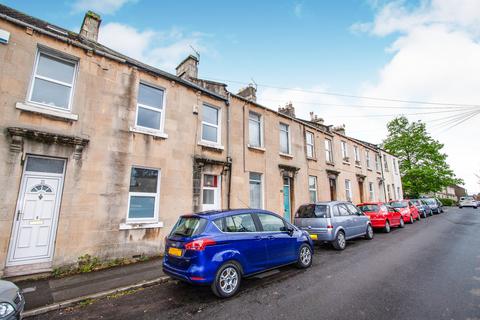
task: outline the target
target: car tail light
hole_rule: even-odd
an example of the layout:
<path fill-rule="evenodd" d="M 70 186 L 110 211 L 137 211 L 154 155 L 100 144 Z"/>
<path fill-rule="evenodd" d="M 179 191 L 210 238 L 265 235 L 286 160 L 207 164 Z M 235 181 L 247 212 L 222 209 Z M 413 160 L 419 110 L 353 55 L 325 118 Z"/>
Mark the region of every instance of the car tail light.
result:
<path fill-rule="evenodd" d="M 327 225 L 327 229 L 333 229 L 333 225 Z"/>
<path fill-rule="evenodd" d="M 205 250 L 206 245 L 207 246 L 216 244 L 217 243 L 213 240 L 208 238 L 203 238 L 205 239 L 198 239 L 193 241 L 186 244 L 185 243 L 185 248 L 186 250 L 201 251 Z"/>

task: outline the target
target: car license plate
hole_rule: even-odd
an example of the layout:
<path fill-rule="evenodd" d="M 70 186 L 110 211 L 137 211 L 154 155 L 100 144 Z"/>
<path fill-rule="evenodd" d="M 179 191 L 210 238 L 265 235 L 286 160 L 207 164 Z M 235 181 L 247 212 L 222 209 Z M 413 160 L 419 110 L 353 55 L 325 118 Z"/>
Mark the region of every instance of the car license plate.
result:
<path fill-rule="evenodd" d="M 318 235 L 314 234 L 310 234 L 310 238 L 313 240 L 317 240 L 318 239 Z"/>
<path fill-rule="evenodd" d="M 182 254 L 182 250 L 177 248 L 170 247 L 168 250 L 168 254 L 174 256 L 181 256 Z"/>

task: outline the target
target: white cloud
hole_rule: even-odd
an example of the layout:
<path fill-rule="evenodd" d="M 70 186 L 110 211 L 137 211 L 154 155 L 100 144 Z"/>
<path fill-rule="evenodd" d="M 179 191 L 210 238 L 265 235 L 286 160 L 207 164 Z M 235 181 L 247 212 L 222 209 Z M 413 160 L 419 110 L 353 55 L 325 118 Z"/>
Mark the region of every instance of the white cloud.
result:
<path fill-rule="evenodd" d="M 303 14 L 303 3 L 298 2 L 294 4 L 293 12 L 294 14 L 297 18 L 301 18 Z"/>
<path fill-rule="evenodd" d="M 192 52 L 191 46 L 202 53 L 211 54 L 215 54 L 215 52 L 208 50 L 204 44 L 205 40 L 209 35 L 198 32 L 185 33 L 181 30 L 177 28 L 173 28 L 167 32 L 162 32 L 149 29 L 147 30 L 139 30 L 133 27 L 119 23 L 109 23 L 102 26 L 99 33 L 99 42 L 126 55 L 143 62 L 157 67 L 172 72 L 180 61 Z"/>
<path fill-rule="evenodd" d="M 395 97 L 404 99 L 472 104 L 480 104 L 480 45 L 478 41 L 480 34 L 480 1 L 472 0 L 451 1 L 447 0 L 434 0 L 430 1 L 422 1 L 418 7 L 410 8 L 402 1 L 392 2 L 380 7 L 373 22 L 359 25 L 369 26 L 368 31 L 375 36 L 397 35 L 396 41 L 387 49 L 393 54 L 392 59 L 380 70 L 377 82 L 364 84 L 360 90 L 360 95 L 379 97 Z M 435 137 L 445 144 L 445 151 L 449 156 L 448 160 L 457 175 L 466 181 L 466 186 L 470 192 L 479 192 L 480 188 L 473 173 L 479 171 L 480 165 L 480 130 L 477 124 L 480 119 L 479 115 L 447 131 L 447 126 L 440 126 L 441 122 L 433 119 L 451 116 L 453 118 L 454 113 L 447 113 L 425 116 L 410 116 L 411 119 L 423 119 Z M 377 122 L 377 124 L 371 123 L 372 128 L 384 126 Z M 354 25 L 351 29 L 357 31 L 362 28 Z M 376 137 L 373 133 L 365 137 L 371 139 Z"/>
<path fill-rule="evenodd" d="M 85 12 L 91 10 L 98 13 L 105 14 L 113 14 L 123 6 L 128 3 L 134 3 L 139 0 L 76 0 L 73 4 L 73 12 Z"/>

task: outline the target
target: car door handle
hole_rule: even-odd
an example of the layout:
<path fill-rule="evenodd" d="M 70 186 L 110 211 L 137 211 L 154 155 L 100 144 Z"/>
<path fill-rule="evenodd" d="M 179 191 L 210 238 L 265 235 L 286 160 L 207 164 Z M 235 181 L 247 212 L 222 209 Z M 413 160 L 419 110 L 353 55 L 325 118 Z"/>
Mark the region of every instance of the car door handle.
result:
<path fill-rule="evenodd" d="M 274 239 L 274 236 L 273 236 L 269 235 L 271 236 L 266 237 L 270 240 Z"/>
<path fill-rule="evenodd" d="M 255 238 L 254 236 L 255 240 L 262 240 L 262 237 L 260 236 L 255 236 Z"/>

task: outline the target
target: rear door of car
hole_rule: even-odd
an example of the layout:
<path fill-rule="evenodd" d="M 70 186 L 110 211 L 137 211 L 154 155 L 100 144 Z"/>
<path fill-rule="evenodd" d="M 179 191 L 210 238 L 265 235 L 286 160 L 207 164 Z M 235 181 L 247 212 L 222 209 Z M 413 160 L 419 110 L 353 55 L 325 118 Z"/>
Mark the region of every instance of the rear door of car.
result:
<path fill-rule="evenodd" d="M 350 213 L 345 204 L 338 204 L 340 205 L 336 205 L 336 211 L 334 208 L 334 212 L 338 212 L 338 216 L 334 217 L 333 222 L 334 231 L 341 227 L 345 230 L 345 234 L 346 238 L 349 238 L 354 236 L 355 232 L 353 224 L 353 217 Z"/>
<path fill-rule="evenodd" d="M 269 262 L 267 248 L 266 243 L 267 245 L 268 240 L 258 228 L 253 215 L 249 213 L 245 213 L 228 216 L 224 218 L 224 232 L 228 234 L 228 238 L 230 243 L 230 249 L 238 251 L 246 264 L 243 267 L 246 274 L 260 271 L 266 268 Z"/>
<path fill-rule="evenodd" d="M 257 213 L 256 216 L 262 229 L 262 237 L 267 238 L 266 245 L 269 260 L 268 267 L 274 267 L 280 265 L 289 263 L 296 260 L 296 247 L 297 239 L 287 231 L 287 224 L 281 218 L 271 214 L 265 213 Z"/>
<path fill-rule="evenodd" d="M 357 236 L 366 233 L 366 227 L 369 219 L 368 218 L 362 211 L 352 204 L 348 203 L 346 204 L 345 204 L 350 213 L 350 214 L 352 221 L 352 230 L 353 236 Z"/>

